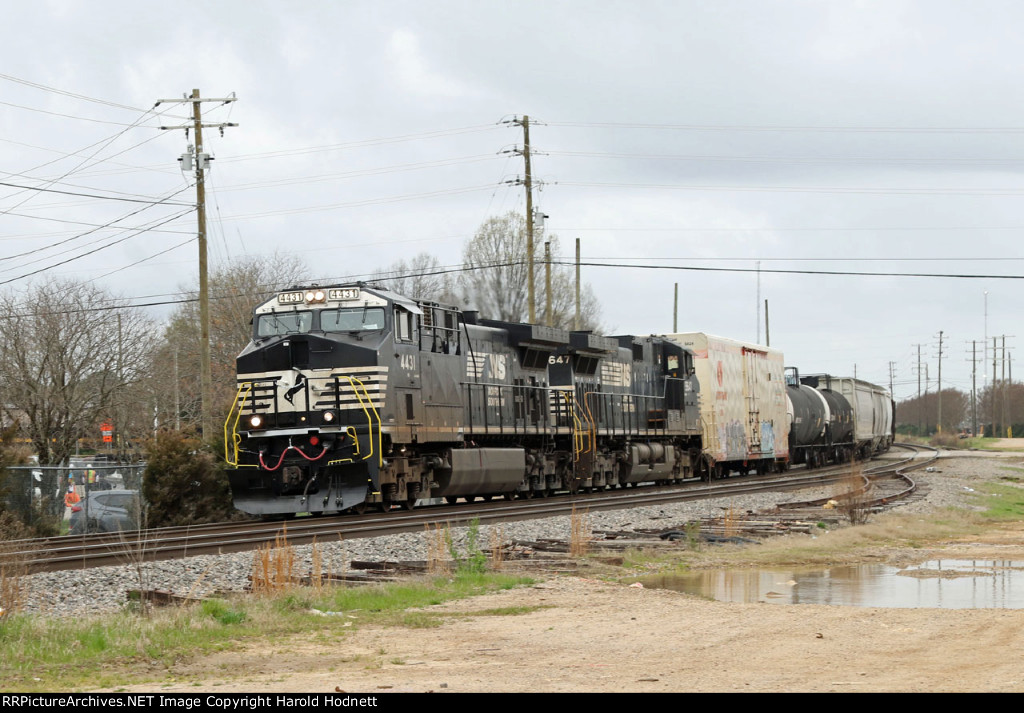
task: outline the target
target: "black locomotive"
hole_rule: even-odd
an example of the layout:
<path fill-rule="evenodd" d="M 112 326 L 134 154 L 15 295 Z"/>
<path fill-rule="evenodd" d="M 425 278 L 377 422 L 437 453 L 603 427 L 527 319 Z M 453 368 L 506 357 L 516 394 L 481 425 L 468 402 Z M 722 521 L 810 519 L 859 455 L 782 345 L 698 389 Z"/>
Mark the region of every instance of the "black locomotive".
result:
<path fill-rule="evenodd" d="M 702 468 L 702 433 L 692 353 L 675 342 L 660 337 L 616 336 L 481 319 L 474 313 L 432 302 L 410 299 L 377 286 L 361 283 L 328 287 L 295 288 L 277 294 L 254 310 L 253 340 L 237 358 L 239 392 L 226 424 L 227 460 L 237 467 L 229 477 L 238 509 L 264 516 L 363 510 L 372 504 L 386 511 L 396 504 L 411 508 L 418 500 L 528 497 L 684 479 Z"/>

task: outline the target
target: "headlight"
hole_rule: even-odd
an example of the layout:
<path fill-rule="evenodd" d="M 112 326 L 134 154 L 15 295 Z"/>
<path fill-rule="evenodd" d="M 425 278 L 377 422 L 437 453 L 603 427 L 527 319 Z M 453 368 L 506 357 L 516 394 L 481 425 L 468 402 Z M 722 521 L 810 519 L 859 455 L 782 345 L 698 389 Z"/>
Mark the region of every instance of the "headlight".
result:
<path fill-rule="evenodd" d="M 254 415 L 249 418 L 249 425 L 253 428 L 259 428 L 263 425 L 263 420 L 262 416 L 258 415 Z"/>
<path fill-rule="evenodd" d="M 325 411 L 322 416 L 324 423 L 332 423 L 335 419 L 335 414 L 331 411 Z"/>

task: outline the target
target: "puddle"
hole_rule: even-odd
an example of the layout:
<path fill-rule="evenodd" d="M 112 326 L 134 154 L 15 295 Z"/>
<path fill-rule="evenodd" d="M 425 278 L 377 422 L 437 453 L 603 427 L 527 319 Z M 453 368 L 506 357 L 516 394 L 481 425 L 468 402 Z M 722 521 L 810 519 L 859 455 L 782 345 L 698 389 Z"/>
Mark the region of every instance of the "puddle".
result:
<path fill-rule="evenodd" d="M 1024 608 L 1024 562 L 1005 560 L 935 560 L 904 568 L 881 565 L 859 565 L 810 570 L 722 570 L 643 579 L 644 586 L 684 592 L 727 602 L 791 604 L 820 604 L 873 607 L 967 609 L 980 608 Z"/>

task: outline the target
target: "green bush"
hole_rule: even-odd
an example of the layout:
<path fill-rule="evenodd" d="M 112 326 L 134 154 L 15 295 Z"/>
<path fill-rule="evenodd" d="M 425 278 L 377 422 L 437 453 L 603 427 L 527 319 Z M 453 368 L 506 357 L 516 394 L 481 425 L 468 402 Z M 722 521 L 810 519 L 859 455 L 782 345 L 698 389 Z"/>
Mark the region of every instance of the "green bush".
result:
<path fill-rule="evenodd" d="M 189 433 L 168 430 L 161 432 L 146 445 L 147 464 L 143 477 L 143 496 L 148 508 L 146 522 L 148 527 L 172 526 L 229 520 L 236 516 L 227 477 L 218 458 L 203 448 L 200 440 Z"/>

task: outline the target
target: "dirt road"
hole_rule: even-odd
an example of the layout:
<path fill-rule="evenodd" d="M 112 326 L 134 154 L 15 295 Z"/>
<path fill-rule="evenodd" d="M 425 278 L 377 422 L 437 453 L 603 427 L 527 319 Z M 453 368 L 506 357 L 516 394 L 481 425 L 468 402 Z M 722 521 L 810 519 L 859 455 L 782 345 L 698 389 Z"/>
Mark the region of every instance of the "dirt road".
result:
<path fill-rule="evenodd" d="M 133 690 L 241 692 L 571 692 L 891 691 L 1024 692 L 1024 610 L 997 609 L 975 610 L 871 608 L 830 606 L 721 603 L 666 591 L 603 582 L 594 577 L 560 577 L 529 587 L 432 607 L 429 611 L 446 615 L 440 628 L 366 628 L 291 639 L 219 653 L 174 671 L 172 679 Z M 907 562 L 934 559 L 994 559 L 1024 562 L 1024 523 L 1017 522 L 926 548 L 886 548 L 836 555 L 836 559 Z M 1007 471 L 996 464 L 992 471 L 1007 480 Z M 955 467 L 948 465 L 936 477 L 948 477 Z M 524 613 L 510 613 L 512 607 L 528 607 Z"/>

